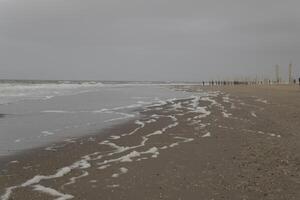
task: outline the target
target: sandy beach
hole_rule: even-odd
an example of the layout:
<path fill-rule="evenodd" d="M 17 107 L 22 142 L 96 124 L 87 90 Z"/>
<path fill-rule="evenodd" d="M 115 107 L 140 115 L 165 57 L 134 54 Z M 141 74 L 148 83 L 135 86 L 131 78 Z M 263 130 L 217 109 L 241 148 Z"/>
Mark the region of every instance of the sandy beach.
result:
<path fill-rule="evenodd" d="M 15 155 L 1 159 L 0 190 L 0 200 L 21 199 L 54 199 L 58 200 L 77 199 L 115 199 L 162 199 L 243 200 L 296 200 L 300 199 L 300 86 L 229 86 L 219 87 L 177 86 L 176 90 L 191 91 L 200 93 L 187 98 L 170 100 L 164 103 L 149 106 L 139 110 L 140 117 L 106 129 L 99 134 L 76 138 L 41 148 L 34 149 Z"/>

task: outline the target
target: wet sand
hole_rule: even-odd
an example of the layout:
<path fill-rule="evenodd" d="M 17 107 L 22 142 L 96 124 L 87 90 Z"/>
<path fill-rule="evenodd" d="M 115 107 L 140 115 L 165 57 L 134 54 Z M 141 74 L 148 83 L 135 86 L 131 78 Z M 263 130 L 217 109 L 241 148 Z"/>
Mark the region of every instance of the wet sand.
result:
<path fill-rule="evenodd" d="M 176 89 L 188 91 L 199 91 L 199 95 L 184 99 L 169 101 L 165 104 L 158 104 L 141 111 L 141 118 L 105 130 L 100 134 L 71 140 L 46 147 L 33 150 L 2 160 L 2 169 L 0 179 L 0 200 L 11 199 L 106 199 L 196 199 L 213 200 L 226 199 L 231 200 L 240 199 L 299 200 L 300 196 L 300 87 L 273 86 L 205 87 L 180 86 Z"/>

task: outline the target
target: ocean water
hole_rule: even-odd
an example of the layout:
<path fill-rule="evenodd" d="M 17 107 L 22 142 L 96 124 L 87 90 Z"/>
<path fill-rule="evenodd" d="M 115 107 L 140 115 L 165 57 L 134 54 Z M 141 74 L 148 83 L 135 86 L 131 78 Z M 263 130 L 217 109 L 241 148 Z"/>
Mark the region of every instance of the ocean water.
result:
<path fill-rule="evenodd" d="M 152 104 L 162 103 L 168 99 L 179 98 L 184 98 L 192 95 L 181 91 L 172 90 L 167 84 L 135 83 L 89 82 L 69 81 L 7 81 L 5 82 L 0 82 L 0 156 L 12 154 L 24 150 L 36 147 L 43 146 L 56 142 L 98 132 L 102 129 L 129 119 L 133 119 L 139 116 L 137 110 Z"/>

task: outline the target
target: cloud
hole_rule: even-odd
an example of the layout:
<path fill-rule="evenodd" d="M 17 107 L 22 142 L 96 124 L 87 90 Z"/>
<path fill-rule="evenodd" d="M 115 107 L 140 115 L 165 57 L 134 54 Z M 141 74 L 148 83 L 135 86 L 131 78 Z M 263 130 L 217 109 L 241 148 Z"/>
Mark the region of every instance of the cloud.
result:
<path fill-rule="evenodd" d="M 8 2 L 0 2 L 0 68 L 2 72 L 0 78 L 31 78 L 64 79 L 163 80 L 196 80 L 222 77 L 249 76 L 261 75 L 268 77 L 273 77 L 273 66 L 277 63 L 281 64 L 283 72 L 291 59 L 295 64 L 299 63 L 300 43 L 298 36 L 300 32 L 300 15 L 298 10 L 300 2 L 291 0 L 284 1 L 274 0 L 247 0 L 243 1 L 231 0 L 218 1 L 212 0 L 155 0 L 151 1 L 135 0 L 87 0 L 83 1 L 77 0 L 12 0 Z M 296 64 L 294 72 L 299 73 L 300 69 Z"/>

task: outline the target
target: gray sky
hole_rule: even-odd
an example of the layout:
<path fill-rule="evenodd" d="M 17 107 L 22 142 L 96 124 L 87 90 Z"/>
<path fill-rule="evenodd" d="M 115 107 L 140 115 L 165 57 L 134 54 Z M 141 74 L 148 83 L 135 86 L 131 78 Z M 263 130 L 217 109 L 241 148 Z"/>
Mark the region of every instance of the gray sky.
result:
<path fill-rule="evenodd" d="M 264 75 L 270 77 L 274 76 L 274 65 L 277 63 L 281 65 L 282 76 L 286 76 L 288 63 L 293 60 L 295 74 L 300 75 L 300 0 L 294 0 L 121 0 L 0 0 L 0 78 L 39 79 L 83 79 L 128 80 L 181 80 L 194 81 L 222 77 L 230 78 L 242 75 L 247 76 Z"/>

